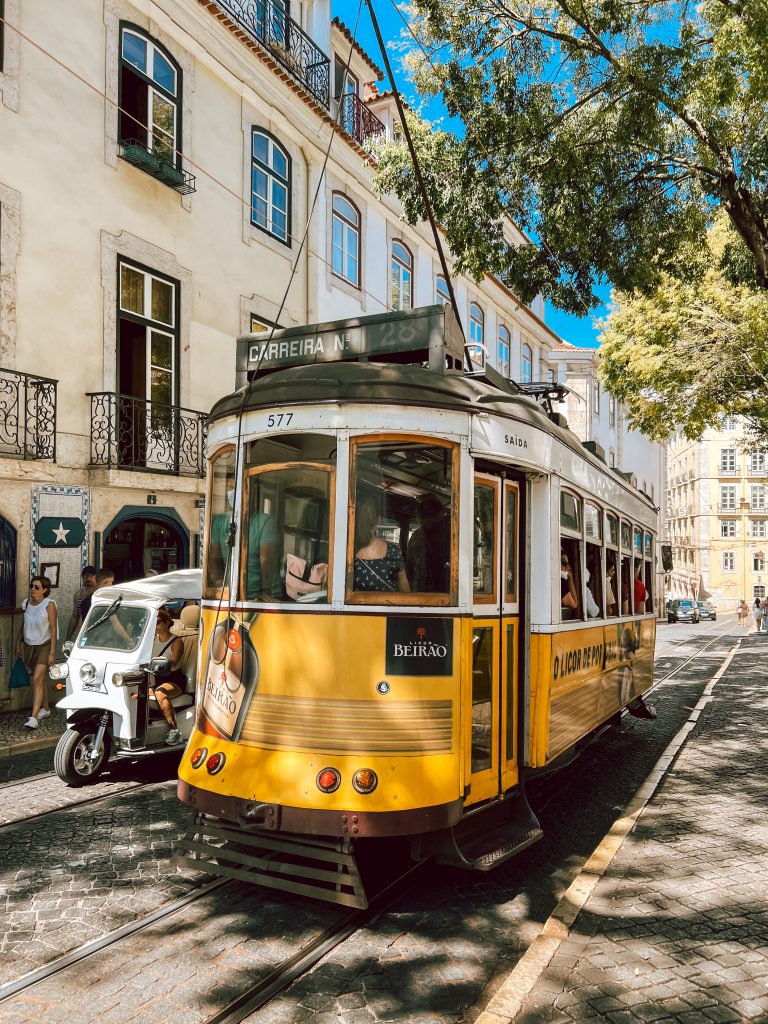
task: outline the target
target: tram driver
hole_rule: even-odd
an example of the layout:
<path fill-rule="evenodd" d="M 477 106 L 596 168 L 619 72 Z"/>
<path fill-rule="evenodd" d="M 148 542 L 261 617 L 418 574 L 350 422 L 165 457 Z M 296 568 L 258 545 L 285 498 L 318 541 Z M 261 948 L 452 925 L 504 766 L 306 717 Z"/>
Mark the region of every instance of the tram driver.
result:
<path fill-rule="evenodd" d="M 401 549 L 397 544 L 388 542 L 377 535 L 378 513 L 374 502 L 366 499 L 355 512 L 355 534 L 354 587 L 355 591 L 372 591 L 411 592 Z"/>

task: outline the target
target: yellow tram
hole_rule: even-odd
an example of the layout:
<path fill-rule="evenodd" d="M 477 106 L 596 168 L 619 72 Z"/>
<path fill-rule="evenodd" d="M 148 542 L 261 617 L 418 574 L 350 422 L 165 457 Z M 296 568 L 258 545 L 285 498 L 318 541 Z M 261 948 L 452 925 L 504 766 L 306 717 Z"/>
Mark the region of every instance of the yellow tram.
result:
<path fill-rule="evenodd" d="M 197 867 L 354 905 L 366 905 L 355 857 L 357 845 L 384 837 L 410 837 L 413 854 L 476 869 L 492 868 L 540 837 L 541 830 L 525 799 L 524 780 L 561 764 L 624 709 L 651 716 L 642 696 L 652 685 L 655 621 L 653 595 L 657 516 L 650 500 L 581 445 L 556 414 L 491 370 L 462 373 L 462 335 L 450 307 L 436 306 L 245 338 L 238 341 L 239 390 L 216 404 L 210 418 L 203 605 L 196 725 L 179 769 L 179 796 L 198 812 L 187 845 Z M 545 401 L 557 387 L 540 387 Z"/>

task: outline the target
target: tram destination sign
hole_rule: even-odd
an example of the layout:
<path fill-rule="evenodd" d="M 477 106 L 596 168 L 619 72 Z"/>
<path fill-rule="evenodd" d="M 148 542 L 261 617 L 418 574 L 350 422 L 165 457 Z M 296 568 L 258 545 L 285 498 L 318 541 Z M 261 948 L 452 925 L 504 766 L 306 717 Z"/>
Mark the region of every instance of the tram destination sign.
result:
<path fill-rule="evenodd" d="M 463 339 L 460 327 L 450 306 L 434 305 L 401 312 L 375 315 L 274 331 L 241 337 L 237 343 L 237 387 L 242 387 L 254 376 L 294 366 L 339 361 L 429 362 L 430 368 L 442 373 L 445 369 L 461 369 L 463 353 Z"/>

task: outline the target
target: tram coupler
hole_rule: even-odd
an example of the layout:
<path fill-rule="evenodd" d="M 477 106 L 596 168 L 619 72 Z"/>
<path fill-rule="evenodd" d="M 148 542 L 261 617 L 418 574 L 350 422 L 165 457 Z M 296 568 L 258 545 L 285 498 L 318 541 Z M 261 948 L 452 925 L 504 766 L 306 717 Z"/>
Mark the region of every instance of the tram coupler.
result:
<path fill-rule="evenodd" d="M 627 710 L 630 715 L 639 719 L 654 720 L 657 718 L 657 712 L 654 705 L 647 704 L 642 696 L 641 696 L 628 705 Z"/>

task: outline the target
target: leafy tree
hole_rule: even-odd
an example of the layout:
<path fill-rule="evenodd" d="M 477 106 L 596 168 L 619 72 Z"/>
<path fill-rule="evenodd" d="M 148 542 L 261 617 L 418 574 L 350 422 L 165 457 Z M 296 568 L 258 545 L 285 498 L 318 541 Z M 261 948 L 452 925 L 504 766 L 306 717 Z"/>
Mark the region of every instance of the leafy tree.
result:
<path fill-rule="evenodd" d="M 632 424 L 659 441 L 680 426 L 690 438 L 697 438 L 724 413 L 739 415 L 746 424 L 746 447 L 764 446 L 768 441 L 768 292 L 727 279 L 719 268 L 728 250 L 743 255 L 723 216 L 709 234 L 704 254 L 697 254 L 697 262 L 704 268 L 697 280 L 684 280 L 662 272 L 658 285 L 651 294 L 614 294 L 614 306 L 604 325 L 601 341 L 601 375 L 609 392 L 626 403 Z"/>
<path fill-rule="evenodd" d="M 662 280 L 677 279 L 680 288 L 705 271 L 700 260 L 688 259 L 704 243 L 706 230 L 718 210 L 726 214 L 734 228 L 734 247 L 722 250 L 720 271 L 730 280 L 768 289 L 768 4 L 763 0 L 703 0 L 698 6 L 676 0 L 414 0 L 409 9 L 414 34 L 408 58 L 417 85 L 424 95 L 442 93 L 449 114 L 464 121 L 463 137 L 411 119 L 431 200 L 459 270 L 479 276 L 486 271 L 502 276 L 526 302 L 540 291 L 561 308 L 579 313 L 598 304 L 594 286 L 604 277 L 622 292 L 652 294 Z M 378 155 L 378 186 L 399 196 L 410 221 L 426 215 L 404 146 L 388 145 Z M 513 246 L 504 221 L 510 217 L 538 242 Z"/>

